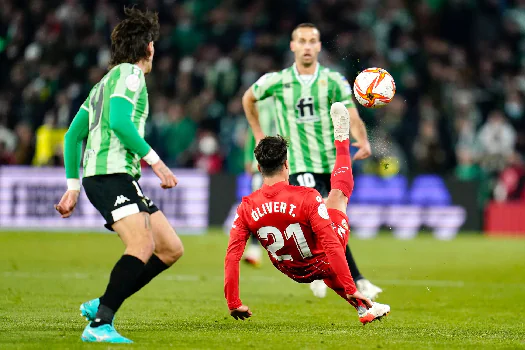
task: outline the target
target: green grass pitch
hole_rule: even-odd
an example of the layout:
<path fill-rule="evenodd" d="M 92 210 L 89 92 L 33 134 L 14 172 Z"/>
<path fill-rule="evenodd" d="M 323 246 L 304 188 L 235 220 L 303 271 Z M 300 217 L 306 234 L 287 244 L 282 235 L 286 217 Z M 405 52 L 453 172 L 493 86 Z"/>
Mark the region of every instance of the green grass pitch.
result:
<path fill-rule="evenodd" d="M 115 349 L 120 348 L 155 349 L 169 348 L 188 349 L 478 349 L 508 349 L 525 348 L 525 240 L 509 239 L 490 239 L 475 235 L 466 235 L 449 242 L 441 242 L 427 236 L 410 241 L 398 241 L 386 235 L 371 241 L 350 240 L 364 275 L 385 289 L 379 301 L 390 304 L 393 312 L 383 321 L 362 327 L 354 310 L 331 291 L 325 300 L 312 297 L 308 286 L 295 283 L 279 272 L 266 259 L 259 270 L 244 265 L 241 269 L 241 298 L 255 313 L 249 321 L 236 321 L 229 316 L 223 295 L 223 262 L 227 239 L 226 235 L 215 233 L 199 237 L 183 236 L 186 252 L 181 261 L 126 302 L 118 314 L 115 323 L 118 330 L 136 342 L 132 345 L 83 344 L 79 337 L 87 322 L 79 316 L 78 304 L 103 293 L 111 267 L 123 251 L 119 238 L 111 234 L 15 233 L 0 233 L 0 349 L 32 348 L 36 349 L 75 348 Z"/>

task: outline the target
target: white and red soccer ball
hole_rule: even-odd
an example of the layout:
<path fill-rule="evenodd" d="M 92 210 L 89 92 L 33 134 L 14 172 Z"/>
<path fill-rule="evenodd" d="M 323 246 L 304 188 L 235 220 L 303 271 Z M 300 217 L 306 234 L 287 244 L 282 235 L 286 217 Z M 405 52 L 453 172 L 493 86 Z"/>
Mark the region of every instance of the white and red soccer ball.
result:
<path fill-rule="evenodd" d="M 379 108 L 384 106 L 392 100 L 396 92 L 396 88 L 394 80 L 390 74 L 385 70 L 381 68 L 374 68 L 376 67 L 366 69 L 359 73 L 354 82 L 354 95 L 358 102 L 365 107 L 370 108 Z"/>

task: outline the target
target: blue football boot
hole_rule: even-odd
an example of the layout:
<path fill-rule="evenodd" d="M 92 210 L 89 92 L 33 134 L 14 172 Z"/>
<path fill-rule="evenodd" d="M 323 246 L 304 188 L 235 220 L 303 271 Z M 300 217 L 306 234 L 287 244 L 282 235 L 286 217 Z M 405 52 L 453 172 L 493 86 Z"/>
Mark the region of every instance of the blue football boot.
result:
<path fill-rule="evenodd" d="M 109 324 L 105 324 L 98 327 L 91 327 L 91 323 L 86 326 L 83 332 L 81 337 L 82 341 L 87 342 L 92 342 L 115 343 L 134 343 L 129 339 L 125 338 L 116 331 L 113 325 Z"/>
<path fill-rule="evenodd" d="M 91 300 L 84 303 L 80 305 L 81 316 L 85 317 L 87 321 L 94 321 L 100 304 L 100 300 L 101 299 L 98 298 Z"/>

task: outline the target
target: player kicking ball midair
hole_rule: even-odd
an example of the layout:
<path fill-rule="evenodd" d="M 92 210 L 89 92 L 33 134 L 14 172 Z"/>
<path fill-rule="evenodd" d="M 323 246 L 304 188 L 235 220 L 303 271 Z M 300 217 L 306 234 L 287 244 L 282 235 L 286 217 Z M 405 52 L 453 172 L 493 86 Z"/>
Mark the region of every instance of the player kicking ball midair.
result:
<path fill-rule="evenodd" d="M 323 280 L 326 285 L 356 308 L 361 323 L 366 324 L 387 315 L 391 311 L 388 305 L 372 302 L 357 290 L 345 258 L 345 249 L 349 234 L 348 218 L 346 214 L 347 203 L 353 189 L 353 180 L 349 150 L 349 112 L 343 103 L 333 103 L 330 113 L 334 127 L 336 154 L 335 165 L 331 175 L 331 191 L 325 203 L 317 190 L 306 187 L 289 185 L 289 164 L 287 158 L 287 141 L 280 136 L 263 138 L 257 146 L 254 153 L 264 180 L 261 189 L 244 198 L 238 208 L 236 217 L 230 233 L 230 238 L 225 261 L 225 295 L 231 315 L 236 319 L 244 319 L 250 317 L 252 313 L 247 306 L 243 305 L 239 296 L 239 263 L 251 231 L 255 234 L 267 252 L 275 267 L 292 279 L 300 283 L 310 283 L 316 280 Z"/>
<path fill-rule="evenodd" d="M 164 215 L 149 198 L 144 195 L 138 183 L 141 173 L 140 158 L 144 159 L 160 179 L 162 188 L 168 189 L 177 185 L 177 179 L 143 138 L 145 124 L 149 109 L 147 89 L 144 76 L 151 71 L 154 52 L 153 42 L 159 38 L 159 26 L 157 14 L 133 9 L 125 9 L 126 18 L 116 26 L 111 35 L 111 56 L 110 69 L 103 79 L 93 87 L 88 97 L 76 115 L 65 137 L 65 164 L 68 189 L 56 208 L 63 218 L 69 217 L 76 206 L 80 191 L 79 168 L 81 155 L 82 141 L 88 138 L 84 158 L 83 186 L 89 200 L 105 219 L 107 228 L 118 233 L 125 246 L 125 252 L 112 269 L 106 290 L 102 296 L 84 303 L 80 306 L 81 314 L 90 321 L 80 338 L 85 342 L 132 343 L 132 341 L 120 335 L 113 326 L 114 316 L 124 301 L 177 261 L 182 256 L 183 250 L 182 242 Z"/>
<path fill-rule="evenodd" d="M 289 140 L 289 184 L 315 188 L 325 200 L 330 192 L 330 179 L 336 156 L 335 148 L 333 144 L 333 128 L 329 114 L 330 106 L 337 101 L 343 103 L 348 110 L 351 122 L 350 133 L 356 141 L 353 145 L 358 147 L 359 151 L 354 155 L 354 160 L 365 159 L 371 155 L 371 149 L 365 126 L 360 117 L 352 97 L 352 90 L 347 80 L 339 73 L 320 64 L 318 57 L 322 49 L 321 34 L 314 24 L 304 23 L 297 26 L 291 34 L 290 48 L 294 55 L 295 61 L 293 65 L 278 72 L 266 73 L 246 91 L 243 97 L 243 106 L 246 116 L 257 142 L 266 135 L 256 105 L 270 98 L 274 100 L 275 120 L 277 133 Z M 345 252 L 348 265 L 359 291 L 373 301 L 383 290 L 363 277 L 348 245 Z M 316 297 L 325 297 L 327 288 L 323 281 L 316 281 L 309 286 Z"/>

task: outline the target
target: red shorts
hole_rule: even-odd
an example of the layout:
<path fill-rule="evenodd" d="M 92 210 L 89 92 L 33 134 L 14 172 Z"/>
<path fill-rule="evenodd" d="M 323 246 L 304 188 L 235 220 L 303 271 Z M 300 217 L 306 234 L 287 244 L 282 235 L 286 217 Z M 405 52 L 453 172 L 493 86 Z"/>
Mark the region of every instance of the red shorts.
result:
<path fill-rule="evenodd" d="M 316 256 L 304 261 L 299 265 L 293 265 L 287 262 L 275 262 L 274 266 L 293 280 L 300 283 L 309 283 L 315 280 L 319 280 L 326 279 L 331 277 L 331 271 L 329 261 L 324 253 L 321 255 Z M 350 231 L 349 232 L 348 216 L 336 209 L 328 209 L 329 215 L 333 222 L 332 227 L 339 237 L 341 244 L 341 249 L 346 250 Z"/>

